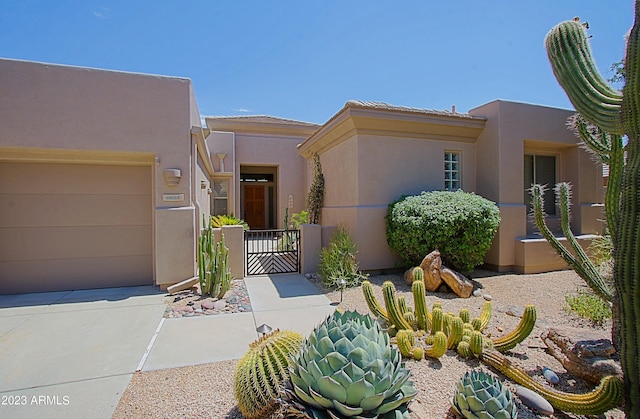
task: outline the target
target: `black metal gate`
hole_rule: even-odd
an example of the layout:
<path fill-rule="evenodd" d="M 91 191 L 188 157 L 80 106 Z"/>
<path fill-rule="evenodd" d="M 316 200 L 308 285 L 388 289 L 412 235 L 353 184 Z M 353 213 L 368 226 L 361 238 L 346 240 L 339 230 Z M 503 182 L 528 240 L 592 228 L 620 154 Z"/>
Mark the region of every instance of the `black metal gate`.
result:
<path fill-rule="evenodd" d="M 257 230 L 255 231 L 245 231 L 245 243 L 246 275 L 256 275 L 276 273 L 286 273 L 299 272 L 299 265 L 300 259 L 299 248 L 300 230 Z"/>

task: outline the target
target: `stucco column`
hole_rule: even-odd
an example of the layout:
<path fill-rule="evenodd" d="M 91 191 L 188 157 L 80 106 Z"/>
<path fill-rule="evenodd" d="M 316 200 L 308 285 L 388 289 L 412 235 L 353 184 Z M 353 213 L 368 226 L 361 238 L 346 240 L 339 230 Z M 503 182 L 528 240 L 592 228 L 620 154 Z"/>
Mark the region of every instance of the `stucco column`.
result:
<path fill-rule="evenodd" d="M 301 273 L 304 274 L 317 272 L 318 268 L 320 254 L 322 246 L 322 226 L 315 224 L 302 224 L 300 227 L 300 249 L 301 253 L 300 257 L 301 265 Z"/>
<path fill-rule="evenodd" d="M 224 234 L 226 247 L 229 249 L 228 260 L 229 268 L 234 279 L 240 279 L 244 278 L 244 228 L 240 225 L 227 225 L 229 226 L 224 226 L 220 229 L 214 229 L 214 235 L 216 242 L 221 239 L 221 234 Z"/>

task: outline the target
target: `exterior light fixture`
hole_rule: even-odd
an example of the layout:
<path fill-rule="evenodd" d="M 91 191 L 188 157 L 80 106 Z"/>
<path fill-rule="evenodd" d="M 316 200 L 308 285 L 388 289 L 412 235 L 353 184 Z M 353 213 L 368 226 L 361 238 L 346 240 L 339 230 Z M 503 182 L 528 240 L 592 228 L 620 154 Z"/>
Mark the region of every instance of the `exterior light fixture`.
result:
<path fill-rule="evenodd" d="M 164 172 L 164 176 L 165 182 L 169 187 L 177 187 L 180 182 L 181 176 L 181 170 L 179 169 L 164 169 L 163 174 Z"/>
<path fill-rule="evenodd" d="M 343 292 L 346 285 L 346 280 L 343 278 L 339 278 L 337 282 L 338 287 L 340 290 L 341 295 L 340 302 L 341 304 L 343 301 Z"/>
<path fill-rule="evenodd" d="M 270 326 L 266 324 L 263 324 L 256 328 L 256 331 L 263 336 L 269 333 L 273 330 Z"/>

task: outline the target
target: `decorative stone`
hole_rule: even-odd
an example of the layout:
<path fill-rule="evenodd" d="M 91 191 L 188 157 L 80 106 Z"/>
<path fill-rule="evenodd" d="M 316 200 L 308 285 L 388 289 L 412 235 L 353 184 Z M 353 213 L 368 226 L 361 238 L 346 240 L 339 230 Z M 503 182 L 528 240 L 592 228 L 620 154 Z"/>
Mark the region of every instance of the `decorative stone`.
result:
<path fill-rule="evenodd" d="M 558 359 L 567 371 L 588 381 L 595 384 L 599 383 L 604 376 L 611 375 L 623 376 L 620 363 L 610 357 L 616 353 L 610 340 L 604 336 L 600 338 L 593 329 L 587 330 L 569 327 L 553 327 L 540 334 L 551 355 Z"/>
<path fill-rule="evenodd" d="M 553 385 L 557 384 L 559 382 L 559 378 L 555 372 L 547 367 L 543 367 L 543 375 L 546 381 Z"/>
<path fill-rule="evenodd" d="M 201 302 L 201 307 L 204 309 L 208 310 L 212 310 L 214 308 L 214 304 L 212 301 L 208 300 Z"/>
<path fill-rule="evenodd" d="M 214 303 L 214 309 L 217 310 L 222 310 L 227 306 L 227 302 L 224 300 L 219 300 Z"/>
<path fill-rule="evenodd" d="M 490 301 L 492 300 L 492 296 L 489 294 L 484 294 L 482 295 L 483 297 L 486 301 Z"/>
<path fill-rule="evenodd" d="M 479 289 L 475 289 L 472 294 L 475 297 L 480 297 L 482 296 L 482 292 L 481 289 L 477 288 Z"/>
<path fill-rule="evenodd" d="M 548 416 L 553 415 L 554 411 L 553 407 L 551 405 L 547 400 L 537 393 L 524 387 L 520 386 L 516 386 L 516 393 L 524 405 L 525 405 L 536 412 Z"/>
<path fill-rule="evenodd" d="M 518 317 L 520 318 L 523 316 L 524 312 L 524 307 L 520 307 L 512 306 L 507 309 L 506 314 L 514 317 Z"/>

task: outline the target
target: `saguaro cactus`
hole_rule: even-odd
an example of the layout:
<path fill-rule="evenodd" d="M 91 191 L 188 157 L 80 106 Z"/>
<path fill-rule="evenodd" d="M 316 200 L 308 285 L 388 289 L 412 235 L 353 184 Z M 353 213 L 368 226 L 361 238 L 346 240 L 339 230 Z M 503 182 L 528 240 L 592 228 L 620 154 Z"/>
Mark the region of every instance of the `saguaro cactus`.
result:
<path fill-rule="evenodd" d="M 607 215 L 612 211 L 618 211 L 613 238 L 614 250 L 614 283 L 620 319 L 621 362 L 624 375 L 625 411 L 627 417 L 634 418 L 640 417 L 640 366 L 637 361 L 640 357 L 640 286 L 637 279 L 640 274 L 640 56 L 640 0 L 635 1 L 635 21 L 628 36 L 625 60 L 626 83 L 621 92 L 612 88 L 598 72 L 592 57 L 586 28 L 576 21 L 569 21 L 558 24 L 547 35 L 545 43 L 554 74 L 578 112 L 587 120 L 606 132 L 627 136 L 628 142 L 625 148 L 626 160 L 612 162 L 611 170 L 621 170 L 619 202 L 607 203 L 614 208 L 607 208 Z"/>

